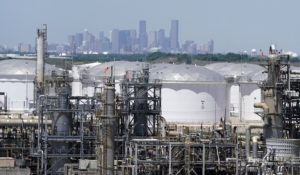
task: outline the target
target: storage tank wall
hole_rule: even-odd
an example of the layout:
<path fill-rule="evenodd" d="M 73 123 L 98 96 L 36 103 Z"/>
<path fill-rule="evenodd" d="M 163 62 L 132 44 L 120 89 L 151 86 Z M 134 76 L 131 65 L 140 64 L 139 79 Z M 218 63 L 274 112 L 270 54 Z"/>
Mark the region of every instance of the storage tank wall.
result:
<path fill-rule="evenodd" d="M 162 114 L 166 119 L 167 121 L 176 122 L 208 122 L 212 123 L 216 121 L 219 122 L 221 117 L 225 117 L 226 100 L 225 98 L 225 85 L 203 85 L 205 84 L 192 85 L 184 84 L 186 85 L 176 84 L 169 85 L 163 84 L 162 93 Z"/>
<path fill-rule="evenodd" d="M 254 107 L 254 103 L 259 102 L 261 102 L 261 91 L 259 87 L 255 84 L 244 84 L 246 85 L 242 85 L 242 90 L 241 88 L 242 94 L 242 107 L 243 105 L 242 112 L 242 121 L 247 120 L 262 120 L 261 117 L 256 114 L 255 115 Z"/>

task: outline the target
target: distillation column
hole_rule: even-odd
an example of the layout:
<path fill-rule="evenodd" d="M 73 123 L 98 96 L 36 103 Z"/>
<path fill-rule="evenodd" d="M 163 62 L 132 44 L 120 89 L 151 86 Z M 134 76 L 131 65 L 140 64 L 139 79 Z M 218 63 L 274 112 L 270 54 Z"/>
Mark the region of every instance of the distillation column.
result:
<path fill-rule="evenodd" d="M 46 53 L 47 45 L 46 47 L 47 35 L 47 26 L 46 24 L 43 25 L 43 29 L 37 29 L 37 54 L 36 71 L 35 90 L 35 94 L 36 109 L 39 115 L 39 99 L 40 95 L 43 95 L 44 91 L 44 83 L 45 61 Z"/>
<path fill-rule="evenodd" d="M 38 29 L 37 32 L 38 37 L 37 38 L 37 66 L 36 79 L 37 85 L 39 88 L 44 81 L 44 68 L 45 64 L 44 63 L 44 59 L 46 55 L 46 48 L 47 30 L 47 25 L 45 24 L 43 26 L 44 28 L 42 29 Z"/>
<path fill-rule="evenodd" d="M 113 76 L 112 76 L 110 80 L 107 81 L 103 90 L 104 96 L 103 111 L 103 115 L 101 116 L 102 126 L 102 133 L 101 135 L 103 143 L 103 150 L 102 155 L 103 155 L 101 163 L 102 168 L 101 173 L 107 175 L 114 175 L 114 165 L 115 149 L 114 140 L 116 128 L 115 111 L 115 86 Z M 111 67 L 111 72 L 113 72 L 112 68 Z"/>
<path fill-rule="evenodd" d="M 37 54 L 36 71 L 35 90 L 34 97 L 36 110 L 38 117 L 38 152 L 41 153 L 41 119 L 42 115 L 40 107 L 40 96 L 43 95 L 44 91 L 44 69 L 45 65 L 44 60 L 46 56 L 46 50 L 47 30 L 47 26 L 48 25 L 44 24 L 42 29 L 38 29 L 37 32 Z M 40 169 L 40 161 L 42 160 L 38 160 L 37 165 L 37 170 L 39 173 Z"/>
<path fill-rule="evenodd" d="M 282 102 L 282 93 L 279 89 L 280 78 L 281 74 L 281 66 L 280 59 L 276 51 L 274 46 L 271 46 L 268 58 L 268 79 L 266 83 L 264 85 L 263 90 L 264 102 L 266 107 L 264 107 L 264 134 L 265 138 L 281 138 L 282 136 L 282 129 L 283 125 L 282 120 L 280 114 L 281 114 Z"/>

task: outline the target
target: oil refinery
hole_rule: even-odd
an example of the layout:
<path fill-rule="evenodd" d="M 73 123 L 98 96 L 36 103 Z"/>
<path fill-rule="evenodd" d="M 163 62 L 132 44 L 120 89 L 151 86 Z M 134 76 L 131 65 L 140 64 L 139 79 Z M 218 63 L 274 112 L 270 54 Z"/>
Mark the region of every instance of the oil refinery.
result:
<path fill-rule="evenodd" d="M 280 53 L 272 44 L 269 49 L 269 56 L 260 64 L 214 63 L 203 66 L 193 65 L 159 64 L 151 64 L 144 62 L 115 61 L 111 62 L 73 65 L 72 70 L 66 70 L 44 63 L 47 56 L 47 26 L 37 30 L 37 61 L 14 59 L 0 61 L 0 174 L 9 175 L 49 175 L 63 174 L 70 175 L 174 175 L 180 174 L 197 175 L 295 175 L 300 174 L 300 124 L 300 68 L 291 66 L 289 55 Z"/>

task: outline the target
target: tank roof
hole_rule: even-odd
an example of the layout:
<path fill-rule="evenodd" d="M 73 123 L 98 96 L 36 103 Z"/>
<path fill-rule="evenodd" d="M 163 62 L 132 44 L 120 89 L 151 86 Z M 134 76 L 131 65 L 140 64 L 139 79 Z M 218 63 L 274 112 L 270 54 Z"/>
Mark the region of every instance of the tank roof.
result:
<path fill-rule="evenodd" d="M 216 72 L 208 69 L 202 66 L 192 65 L 188 65 L 182 64 L 178 65 L 174 64 L 155 64 L 151 66 L 150 73 L 150 79 L 159 79 L 165 81 L 188 81 L 201 82 L 199 81 L 206 82 L 221 82 L 225 81 L 223 76 Z"/>
<path fill-rule="evenodd" d="M 224 62 L 226 63 L 215 63 L 206 65 L 205 67 L 221 74 L 225 77 L 234 77 L 241 76 L 241 80 L 244 81 L 261 81 L 265 79 L 266 77 L 266 75 L 262 72 L 266 69 L 261 66 L 255 64 L 243 63 L 242 64 L 238 63 L 228 63 Z"/>
<path fill-rule="evenodd" d="M 4 60 L 0 62 L 0 75 L 27 75 L 25 74 L 31 75 L 35 75 L 36 73 L 36 61 L 30 60 L 12 59 L 10 60 Z M 55 72 L 60 73 L 62 72 L 62 70 L 53 65 L 45 64 L 45 75 L 51 75 L 52 70 L 53 71 L 57 71 Z"/>
<path fill-rule="evenodd" d="M 120 61 L 116 61 L 114 62 L 105 62 L 101 64 L 94 66 L 87 70 L 91 76 L 106 76 L 110 75 L 110 71 L 109 69 L 106 73 L 104 71 L 108 66 L 110 70 L 110 67 L 113 66 L 114 68 L 114 75 L 117 77 L 123 77 L 125 74 L 127 70 L 135 71 L 142 70 L 145 66 L 147 63 L 142 62 L 138 62 Z"/>

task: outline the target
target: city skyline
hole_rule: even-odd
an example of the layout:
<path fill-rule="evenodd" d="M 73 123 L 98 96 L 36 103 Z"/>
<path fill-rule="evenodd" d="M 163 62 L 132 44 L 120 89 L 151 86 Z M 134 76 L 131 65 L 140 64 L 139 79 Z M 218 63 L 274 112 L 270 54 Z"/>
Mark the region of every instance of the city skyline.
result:
<path fill-rule="evenodd" d="M 160 29 L 148 31 L 147 28 L 147 20 L 139 20 L 139 29 L 120 29 L 116 28 L 109 31 L 99 31 L 96 35 L 92 33 L 87 29 L 85 29 L 81 32 L 70 34 L 66 37 L 66 41 L 62 43 L 48 43 L 48 52 L 55 53 L 61 55 L 73 55 L 77 53 L 90 54 L 102 54 L 100 53 L 109 54 L 109 53 L 116 54 L 131 54 L 155 52 L 160 51 L 160 52 L 171 53 L 202 54 L 212 54 L 214 51 L 214 40 L 209 40 L 208 42 L 199 44 L 192 40 L 186 40 L 182 43 L 179 42 L 180 21 L 175 19 L 170 21 L 169 29 L 160 28 Z M 0 52 L 6 53 L 7 52 L 16 52 L 29 53 L 35 52 L 36 47 L 26 43 L 19 43 L 12 48 L 7 47 L 0 44 Z"/>
<path fill-rule="evenodd" d="M 88 28 L 91 33 L 97 33 L 100 31 L 108 31 L 115 28 L 124 29 L 138 28 L 137 20 L 144 19 L 147 21 L 148 31 L 157 30 L 161 28 L 167 29 L 171 20 L 176 19 L 180 20 L 179 41 L 182 45 L 185 40 L 192 40 L 200 44 L 212 39 L 216 42 L 215 52 L 219 53 L 226 52 L 237 52 L 243 50 L 248 50 L 254 48 L 266 51 L 271 42 L 277 44 L 279 48 L 296 52 L 300 52 L 300 43 L 298 33 L 300 26 L 299 20 L 297 18 L 300 14 L 298 9 L 300 2 L 293 0 L 287 2 L 266 0 L 266 1 L 255 0 L 249 1 L 228 0 L 226 2 L 214 0 L 210 1 L 201 1 L 193 0 L 186 2 L 175 0 L 157 1 L 159 0 L 147 1 L 131 0 L 126 2 L 117 0 L 107 1 L 88 1 L 72 0 L 60 1 L 56 0 L 50 1 L 38 1 L 30 0 L 26 1 L 6 0 L 2 0 L 0 8 L 0 20 L 2 23 L 0 30 L 0 44 L 7 44 L 11 47 L 20 43 L 34 43 L 36 29 L 45 23 L 48 24 L 48 37 L 49 43 L 62 43 L 67 35 Z M 165 30 L 166 36 L 169 30 Z"/>
<path fill-rule="evenodd" d="M 108 32 L 108 36 L 104 31 L 99 31 L 99 37 L 89 32 L 86 28 L 83 33 L 79 33 L 68 35 L 68 39 L 66 44 L 62 45 L 55 45 L 50 43 L 50 47 L 53 52 L 57 52 L 57 47 L 64 47 L 63 51 L 66 53 L 91 53 L 95 54 L 100 53 L 128 54 L 153 52 L 157 51 L 171 53 L 188 53 L 186 54 L 208 53 L 212 54 L 214 50 L 214 43 L 212 39 L 205 44 L 201 44 L 198 49 L 197 43 L 192 40 L 185 40 L 181 47 L 179 40 L 179 20 L 171 20 L 170 29 L 169 35 L 166 35 L 166 29 L 162 29 L 147 31 L 147 20 L 139 20 L 139 29 L 113 29 Z"/>

